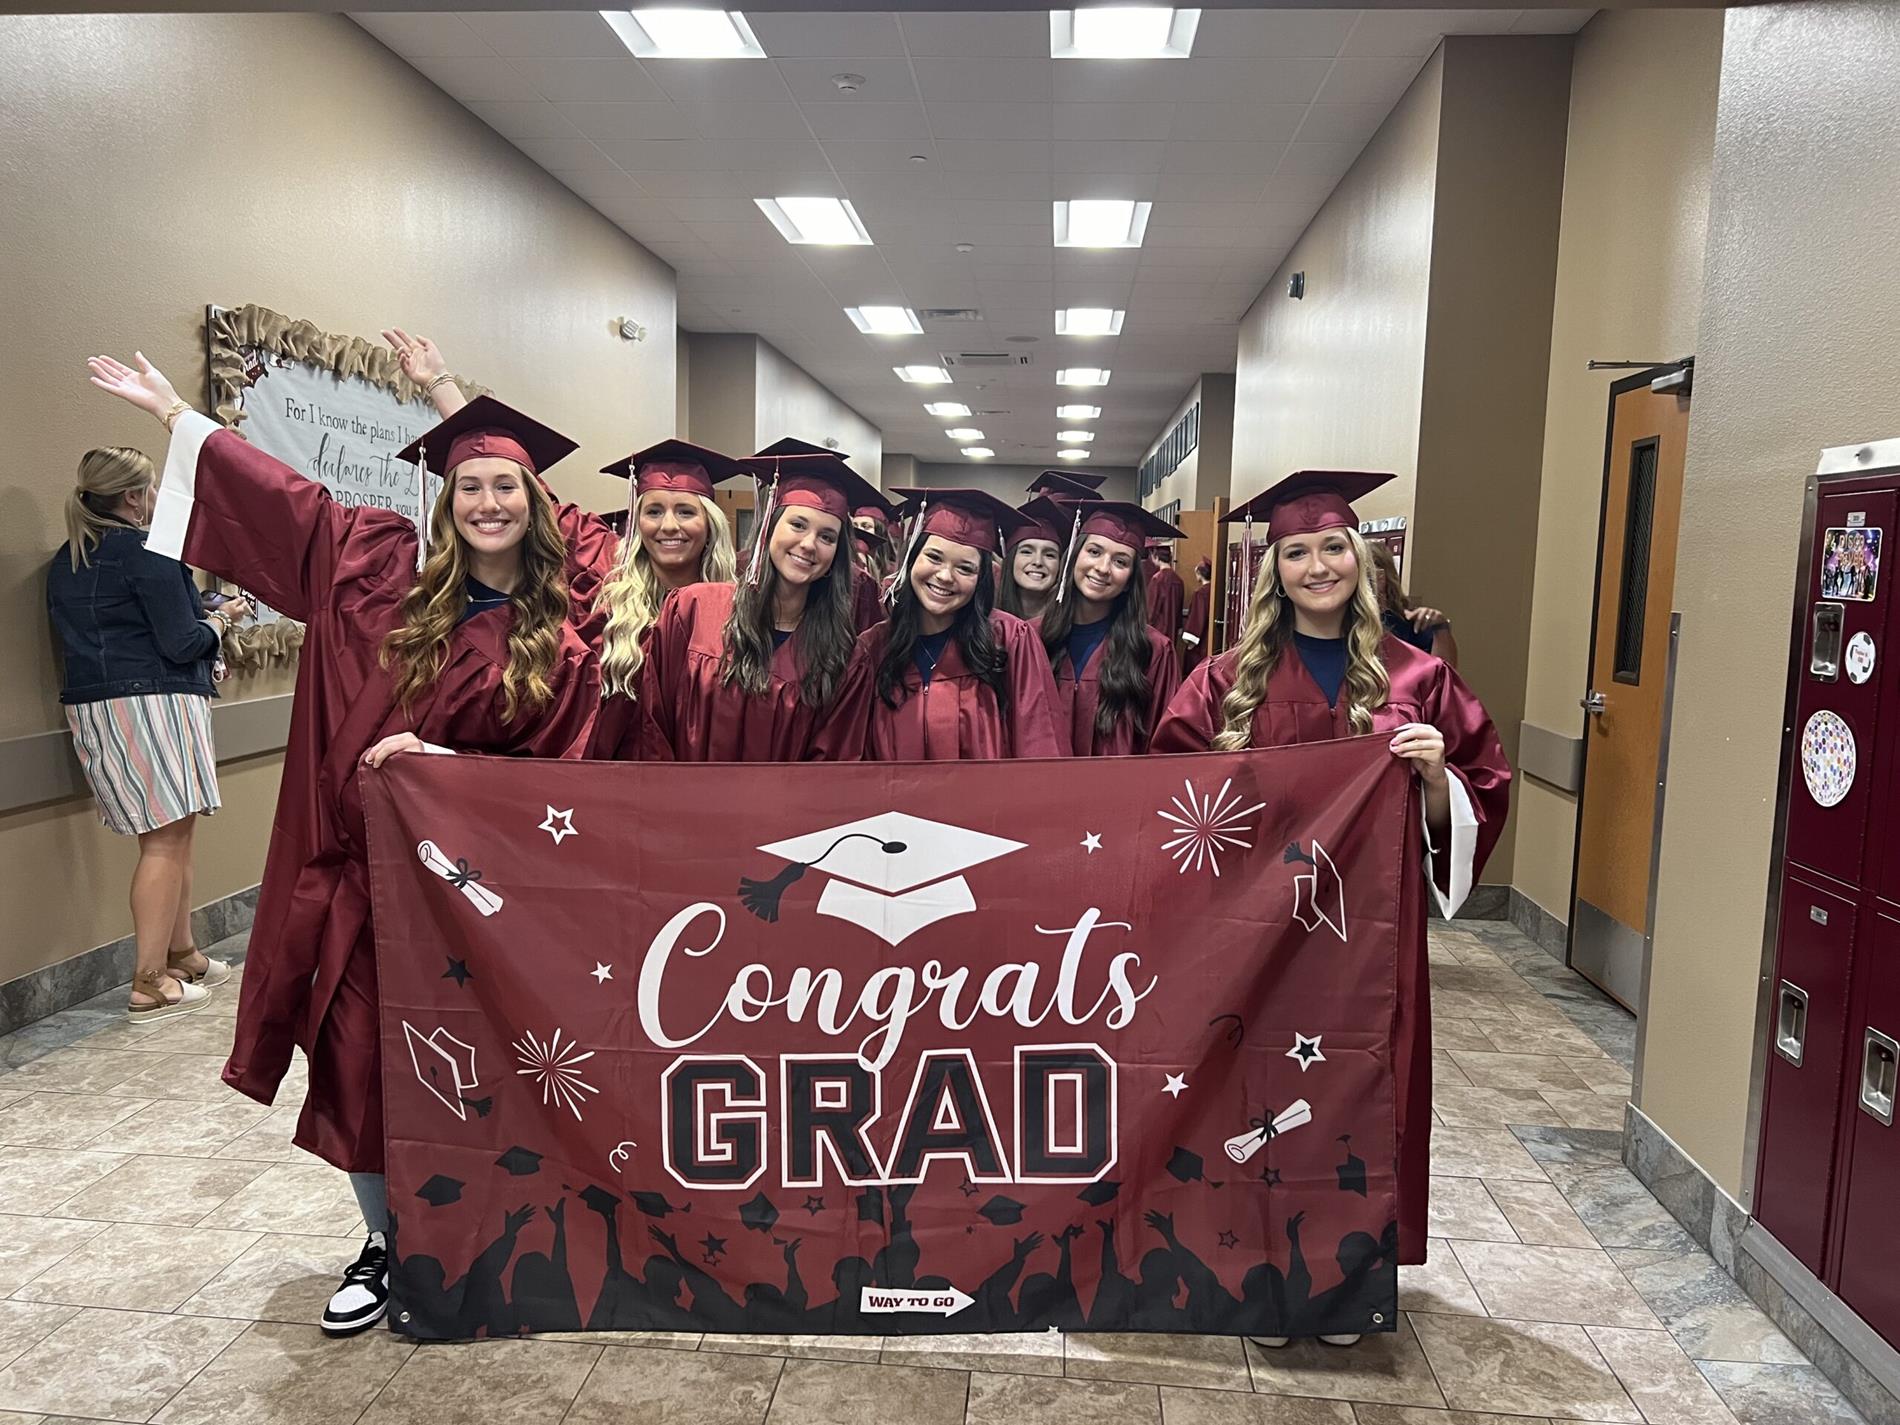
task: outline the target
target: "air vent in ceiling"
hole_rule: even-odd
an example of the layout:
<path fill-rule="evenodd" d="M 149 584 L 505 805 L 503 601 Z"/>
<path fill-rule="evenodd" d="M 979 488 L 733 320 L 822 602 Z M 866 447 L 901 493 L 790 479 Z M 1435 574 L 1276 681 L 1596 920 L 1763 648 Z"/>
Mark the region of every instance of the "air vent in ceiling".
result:
<path fill-rule="evenodd" d="M 917 314 L 921 322 L 979 322 L 983 320 L 982 314 L 978 309 L 968 308 L 924 308 L 918 310 Z"/>
<path fill-rule="evenodd" d="M 1031 355 L 992 351 L 988 352 L 977 352 L 939 353 L 946 367 L 957 368 L 1001 367 L 1018 367 L 1032 365 Z"/>
<path fill-rule="evenodd" d="M 1006 416 L 1014 413 L 1008 409 L 981 409 L 974 412 L 977 417 L 989 417 Z"/>

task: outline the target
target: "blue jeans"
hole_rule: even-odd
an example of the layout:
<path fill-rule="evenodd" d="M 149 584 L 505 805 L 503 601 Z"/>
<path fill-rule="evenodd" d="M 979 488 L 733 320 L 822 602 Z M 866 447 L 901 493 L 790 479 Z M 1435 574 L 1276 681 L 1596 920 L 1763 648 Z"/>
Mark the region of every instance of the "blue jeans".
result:
<path fill-rule="evenodd" d="M 363 1215 L 368 1233 L 388 1234 L 389 1219 L 386 1175 L 381 1173 L 349 1173 L 350 1183 Z"/>

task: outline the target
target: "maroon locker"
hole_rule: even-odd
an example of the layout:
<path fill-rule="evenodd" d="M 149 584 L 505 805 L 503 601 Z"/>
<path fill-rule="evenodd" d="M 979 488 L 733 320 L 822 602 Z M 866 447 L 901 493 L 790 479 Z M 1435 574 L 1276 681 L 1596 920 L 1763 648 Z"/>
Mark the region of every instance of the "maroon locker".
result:
<path fill-rule="evenodd" d="M 1783 884 L 1767 1075 L 1765 1086 L 1755 1217 L 1819 1278 L 1821 1274 L 1832 1195 L 1831 1165 L 1834 1159 L 1856 911 L 1855 902 L 1790 869 Z"/>
<path fill-rule="evenodd" d="M 1861 887 L 1875 774 L 1876 732 L 1882 676 L 1867 676 L 1853 659 L 1883 638 L 1892 577 L 1880 578 L 1880 554 L 1891 553 L 1896 492 L 1885 490 L 1823 495 L 1819 500 L 1809 581 L 1807 630 L 1794 726 L 1796 753 L 1787 814 L 1786 856 L 1789 863 L 1817 871 L 1850 886 Z"/>
<path fill-rule="evenodd" d="M 1835 1257 L 1839 1264 L 1837 1295 L 1891 1344 L 1900 1347 L 1900 1273 L 1895 1272 L 1896 1212 L 1900 1212 L 1900 1126 L 1894 1125 L 1896 1056 L 1900 1056 L 1900 921 L 1892 908 L 1872 916 L 1859 976 L 1858 1013 L 1845 1049 L 1847 1076 L 1843 1130 L 1847 1143 L 1843 1184 L 1845 1204 Z"/>

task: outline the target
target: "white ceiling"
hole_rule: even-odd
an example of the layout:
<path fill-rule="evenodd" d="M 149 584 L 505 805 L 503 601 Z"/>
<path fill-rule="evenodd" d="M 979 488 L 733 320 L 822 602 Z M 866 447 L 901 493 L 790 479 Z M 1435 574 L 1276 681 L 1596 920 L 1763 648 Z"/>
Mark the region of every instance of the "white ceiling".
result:
<path fill-rule="evenodd" d="M 757 331 L 884 431 L 885 449 L 956 461 L 944 425 L 977 424 L 1000 462 L 1053 465 L 1059 402 L 1101 405 L 1093 464 L 1136 464 L 1200 372 L 1234 369 L 1237 321 L 1445 33 L 1571 33 L 1592 9 L 1207 10 L 1189 60 L 1050 60 L 1047 12 L 748 14 L 768 60 L 635 60 L 595 11 L 358 14 L 360 24 L 679 272 L 679 323 L 692 331 Z M 1051 200 L 1092 196 L 1152 200 L 1153 216 L 1141 250 L 1100 252 L 1053 249 Z M 751 200 L 780 195 L 849 197 L 875 242 L 870 248 L 787 245 Z M 982 322 L 928 325 L 922 337 L 863 336 L 841 309 L 869 304 L 979 308 Z M 906 386 L 890 369 L 949 351 L 1007 351 L 1031 355 L 1029 368 L 961 375 L 953 387 Z M 1053 310 L 1070 305 L 1126 309 L 1120 337 L 1056 337 Z M 1054 374 L 1063 365 L 1110 366 L 1114 377 L 1101 392 L 1063 392 Z M 938 398 L 1005 413 L 940 423 L 921 408 Z M 862 75 L 857 93 L 840 92 L 832 77 Z"/>

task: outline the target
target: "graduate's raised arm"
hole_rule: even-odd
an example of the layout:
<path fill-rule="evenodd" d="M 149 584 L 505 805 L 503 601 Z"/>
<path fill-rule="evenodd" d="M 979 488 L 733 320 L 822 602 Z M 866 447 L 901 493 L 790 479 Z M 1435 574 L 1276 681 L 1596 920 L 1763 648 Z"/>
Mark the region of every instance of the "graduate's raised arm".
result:
<path fill-rule="evenodd" d="M 179 398 L 171 382 L 138 352 L 135 369 L 104 355 L 88 359 L 92 384 L 161 420 L 171 437 L 146 548 L 208 571 L 252 591 L 282 613 L 306 622 L 331 585 L 343 543 L 358 523 L 369 522 L 392 543 L 406 547 L 387 552 L 399 567 L 405 556 L 413 569 L 415 542 L 405 518 L 391 510 L 345 509 L 319 484 L 249 444 Z"/>

